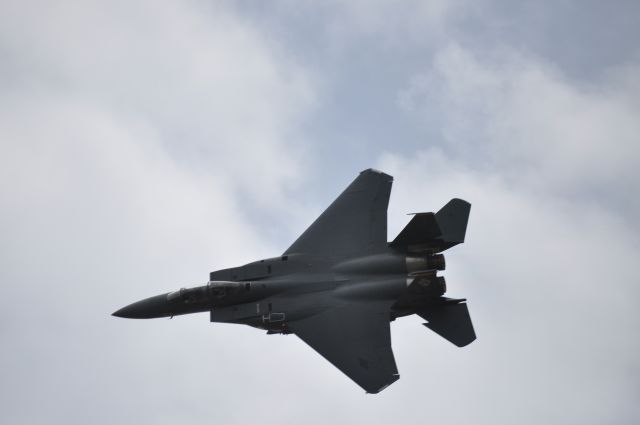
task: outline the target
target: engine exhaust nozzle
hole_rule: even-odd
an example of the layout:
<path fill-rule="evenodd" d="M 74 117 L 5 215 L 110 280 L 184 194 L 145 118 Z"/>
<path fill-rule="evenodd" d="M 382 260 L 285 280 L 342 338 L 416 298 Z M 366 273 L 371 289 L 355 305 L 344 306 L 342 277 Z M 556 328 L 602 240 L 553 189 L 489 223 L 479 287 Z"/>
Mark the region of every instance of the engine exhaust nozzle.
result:
<path fill-rule="evenodd" d="M 407 271 L 410 273 L 421 272 L 425 271 L 436 270 L 440 271 L 445 269 L 445 262 L 444 255 L 440 254 L 435 255 L 421 256 L 407 256 L 406 261 Z"/>
<path fill-rule="evenodd" d="M 427 257 L 427 260 L 426 258 L 428 268 L 432 270 L 438 270 L 440 271 L 445 270 L 446 265 L 445 263 L 445 259 L 443 254 L 435 254 L 437 255 L 432 255 Z"/>

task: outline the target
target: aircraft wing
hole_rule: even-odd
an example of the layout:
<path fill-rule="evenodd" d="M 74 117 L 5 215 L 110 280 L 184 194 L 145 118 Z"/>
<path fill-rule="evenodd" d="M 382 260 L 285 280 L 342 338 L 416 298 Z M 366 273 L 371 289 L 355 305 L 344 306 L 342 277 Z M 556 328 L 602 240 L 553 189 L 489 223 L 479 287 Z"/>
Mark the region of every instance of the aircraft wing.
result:
<path fill-rule="evenodd" d="M 315 350 L 369 393 L 377 393 L 400 378 L 399 377 L 391 346 L 389 312 L 388 303 L 352 303 L 338 307 L 329 309 L 312 317 L 289 323 L 289 329 Z"/>
<path fill-rule="evenodd" d="M 369 169 L 362 172 L 344 191 L 283 254 L 304 253 L 322 255 L 343 255 L 387 246 L 387 210 L 393 177 L 379 171 Z"/>

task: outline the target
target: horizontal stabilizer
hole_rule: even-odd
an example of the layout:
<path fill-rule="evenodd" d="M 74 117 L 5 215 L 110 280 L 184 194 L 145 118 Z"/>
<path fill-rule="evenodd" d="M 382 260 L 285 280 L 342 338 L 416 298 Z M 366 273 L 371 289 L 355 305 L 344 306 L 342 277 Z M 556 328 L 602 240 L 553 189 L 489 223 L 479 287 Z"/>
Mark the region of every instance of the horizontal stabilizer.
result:
<path fill-rule="evenodd" d="M 457 198 L 450 201 L 436 213 L 417 213 L 407 225 L 389 245 L 394 248 L 409 252 L 440 252 L 464 242 L 471 205 L 465 201 Z"/>
<path fill-rule="evenodd" d="M 417 314 L 429 322 L 423 325 L 457 346 L 462 347 L 468 345 L 476 339 L 475 333 L 466 303 L 456 303 L 446 302 L 448 303 L 439 304 L 419 312 Z"/>

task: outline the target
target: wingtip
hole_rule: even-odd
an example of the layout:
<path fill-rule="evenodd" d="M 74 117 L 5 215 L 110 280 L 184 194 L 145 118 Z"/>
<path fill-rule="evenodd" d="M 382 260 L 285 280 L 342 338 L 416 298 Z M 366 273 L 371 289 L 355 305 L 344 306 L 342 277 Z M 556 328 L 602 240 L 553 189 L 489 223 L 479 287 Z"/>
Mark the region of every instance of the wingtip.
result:
<path fill-rule="evenodd" d="M 470 208 L 471 207 L 471 203 L 463 199 L 459 198 L 454 198 L 450 200 L 449 203 L 452 203 L 456 204 Z"/>
<path fill-rule="evenodd" d="M 390 386 L 390 385 L 399 380 L 400 376 L 397 372 L 396 374 L 393 374 L 391 379 L 389 382 L 385 384 L 381 387 L 377 389 L 369 390 L 365 390 L 367 395 L 368 394 L 377 394 L 381 392 Z"/>
<path fill-rule="evenodd" d="M 363 174 L 376 174 L 387 177 L 388 178 L 391 180 L 393 180 L 393 176 L 390 175 L 380 170 L 373 168 L 369 168 L 360 172 L 361 176 Z"/>

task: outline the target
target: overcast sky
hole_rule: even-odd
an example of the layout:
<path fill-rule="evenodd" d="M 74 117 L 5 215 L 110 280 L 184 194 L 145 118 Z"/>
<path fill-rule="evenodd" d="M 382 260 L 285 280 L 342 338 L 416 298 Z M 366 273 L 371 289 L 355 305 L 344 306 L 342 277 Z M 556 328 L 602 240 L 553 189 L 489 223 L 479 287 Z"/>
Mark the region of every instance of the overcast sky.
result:
<path fill-rule="evenodd" d="M 640 259 L 640 4 L 636 1 L 363 1 L 187 2 L 127 1 L 29 2 L 6 0 L 0 2 L 0 349 L 0 421 L 4 424 L 72 423 L 207 424 L 287 423 L 448 424 L 634 424 L 640 421 L 639 263 Z M 392 341 L 401 379 L 379 395 L 368 395 L 295 336 L 270 336 L 249 327 L 208 323 L 208 314 L 144 321 L 113 319 L 111 312 L 138 299 L 206 281 L 210 271 L 280 254 L 360 171 L 373 166 L 395 176 L 389 211 L 389 240 L 406 225 L 408 212 L 437 210 L 453 196 L 473 203 L 466 243 L 447 252 L 448 295 L 468 298 L 478 340 L 460 350 L 424 328 L 417 316 L 393 322 Z"/>

